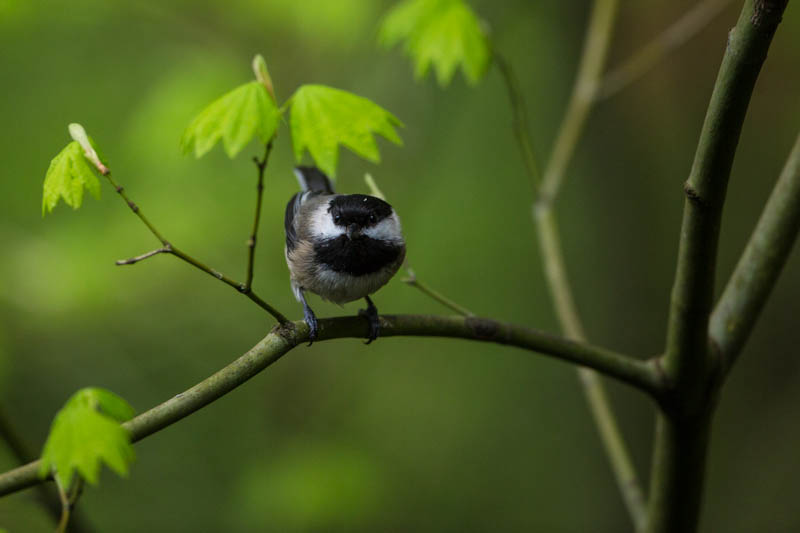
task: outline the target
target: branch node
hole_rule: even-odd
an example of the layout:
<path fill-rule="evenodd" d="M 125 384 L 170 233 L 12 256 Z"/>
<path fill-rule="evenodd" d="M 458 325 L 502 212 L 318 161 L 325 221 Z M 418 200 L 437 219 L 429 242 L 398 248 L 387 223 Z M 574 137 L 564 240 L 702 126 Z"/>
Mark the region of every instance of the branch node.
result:
<path fill-rule="evenodd" d="M 704 200 L 694 187 L 693 188 L 687 180 L 684 184 L 683 189 L 689 201 L 698 206 L 704 208 L 709 206 L 706 200 Z"/>

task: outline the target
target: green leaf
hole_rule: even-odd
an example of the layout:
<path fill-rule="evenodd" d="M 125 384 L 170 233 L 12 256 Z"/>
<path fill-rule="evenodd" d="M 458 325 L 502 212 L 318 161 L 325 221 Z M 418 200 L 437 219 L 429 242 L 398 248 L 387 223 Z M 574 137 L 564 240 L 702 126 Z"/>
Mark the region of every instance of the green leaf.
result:
<path fill-rule="evenodd" d="M 438 84 L 443 87 L 449 84 L 459 64 L 469 84 L 476 84 L 487 70 L 490 57 L 489 45 L 478 18 L 468 5 L 460 0 L 405 0 L 394 7 L 383 20 L 379 34 L 379 40 L 385 47 L 391 47 L 404 40 L 404 50 L 411 57 L 414 64 L 415 76 L 419 79 L 424 78 L 431 65 L 435 67 Z"/>
<path fill-rule="evenodd" d="M 302 159 L 303 152 L 307 148 L 319 168 L 328 175 L 335 178 L 338 159 L 338 145 L 342 144 L 360 156 L 374 163 L 380 162 L 380 155 L 373 134 L 376 133 L 398 145 L 403 144 L 395 128 L 403 124 L 393 115 L 370 100 L 345 91 L 321 85 L 302 85 L 290 99 L 291 110 L 290 125 L 295 156 L 298 162 Z"/>
<path fill-rule="evenodd" d="M 127 476 L 130 464 L 134 460 L 135 456 L 130 440 L 130 433 L 119 424 L 132 418 L 136 412 L 126 401 L 107 390 L 99 388 L 84 388 L 73 395 L 56 415 L 43 450 L 39 475 L 44 478 L 53 471 L 63 486 L 69 487 L 76 472 L 90 484 L 97 484 L 101 463 L 105 463 L 120 476 Z"/>
<path fill-rule="evenodd" d="M 230 158 L 235 157 L 257 134 L 263 143 L 269 142 L 275 134 L 280 122 L 281 112 L 265 86 L 257 81 L 253 81 L 238 87 L 219 98 L 198 114 L 184 131 L 181 141 L 181 148 L 185 155 L 193 151 L 198 159 L 213 148 L 217 141 L 222 138 L 225 151 Z"/>
<path fill-rule="evenodd" d="M 42 212 L 43 216 L 53 210 L 61 199 L 75 210 L 82 205 L 84 189 L 88 190 L 94 197 L 100 199 L 100 183 L 86 159 L 83 150 L 77 141 L 72 141 L 57 155 L 53 158 L 47 171 L 43 186 L 43 193 Z"/>

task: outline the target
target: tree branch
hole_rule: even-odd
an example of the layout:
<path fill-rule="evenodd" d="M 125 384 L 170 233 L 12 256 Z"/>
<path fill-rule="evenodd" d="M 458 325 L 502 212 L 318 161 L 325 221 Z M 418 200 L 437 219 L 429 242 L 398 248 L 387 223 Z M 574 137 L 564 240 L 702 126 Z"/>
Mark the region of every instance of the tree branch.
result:
<path fill-rule="evenodd" d="M 248 260 L 247 275 L 245 284 L 245 288 L 248 292 L 251 290 L 254 273 L 254 259 L 257 236 L 262 205 L 264 174 L 273 145 L 273 141 L 271 140 L 266 144 L 264 156 L 261 160 L 255 157 L 253 158 L 258 170 L 256 207 L 255 211 L 253 227 L 250 238 L 247 242 L 248 250 Z"/>
<path fill-rule="evenodd" d="M 727 372 L 735 362 L 752 330 L 761 311 L 777 280 L 789 256 L 800 229 L 800 139 L 799 135 L 755 229 L 711 317 L 709 332 L 712 344 L 718 351 L 722 359 L 723 371 Z"/>
<path fill-rule="evenodd" d="M 560 126 L 543 181 L 541 181 L 530 138 L 525 101 L 511 65 L 495 52 L 495 61 L 506 85 L 514 119 L 513 126 L 516 138 L 528 176 L 539 188 L 533 211 L 547 284 L 559 323 L 567 336 L 576 340 L 585 340 L 585 335 L 572 294 L 561 250 L 560 240 L 552 207 L 577 143 L 594 102 L 594 96 L 605 62 L 617 8 L 617 0 L 596 0 L 588 25 L 580 66 L 566 114 Z M 644 525 L 646 508 L 643 494 L 631 459 L 602 382 L 593 370 L 580 368 L 578 374 L 591 413 L 612 468 L 619 489 L 636 529 L 640 530 Z"/>
<path fill-rule="evenodd" d="M 127 260 L 117 261 L 118 265 L 134 264 L 139 261 L 160 253 L 169 253 L 181 259 L 191 265 L 234 288 L 270 314 L 281 324 L 285 324 L 290 321 L 281 313 L 254 293 L 249 286 L 235 280 L 208 266 L 179 249 L 169 242 L 163 236 L 144 215 L 141 210 L 127 195 L 123 187 L 116 183 L 109 170 L 105 168 L 105 172 L 101 171 L 128 206 L 139 218 L 157 239 L 162 243 L 163 247 L 157 250 Z M 250 268 L 252 269 L 252 254 Z"/>
<path fill-rule="evenodd" d="M 746 0 L 737 23 L 730 34 L 701 133 L 691 173 L 684 187 L 686 196 L 676 272 L 672 291 L 663 368 L 673 385 L 673 393 L 659 415 L 651 479 L 651 493 L 648 520 L 648 532 L 696 531 L 699 518 L 709 427 L 721 377 L 719 362 L 709 350 L 708 327 L 712 302 L 719 229 L 728 180 L 745 115 L 754 86 L 768 49 L 788 0 Z"/>
<path fill-rule="evenodd" d="M 728 44 L 711 98 L 690 175 L 684 186 L 686 197 L 676 273 L 672 292 L 664 366 L 666 373 L 677 382 L 703 380 L 709 370 L 710 362 L 707 357 L 708 323 L 712 302 L 719 228 L 728 181 L 743 122 L 755 83 L 786 4 L 786 0 L 746 0 L 738 22 L 729 35 Z"/>
<path fill-rule="evenodd" d="M 565 178 L 566 170 L 594 103 L 594 99 L 605 64 L 618 8 L 618 0 L 595 0 L 587 30 L 577 75 L 566 111 L 560 127 L 549 159 L 546 165 L 537 201 L 545 206 L 554 201 Z"/>
<path fill-rule="evenodd" d="M 497 51 L 493 49 L 493 59 L 499 70 L 507 89 L 512 115 L 512 127 L 520 152 L 526 172 L 537 189 L 541 186 L 541 178 L 538 163 L 537 165 L 530 133 L 527 108 L 520 84 L 512 65 Z"/>
<path fill-rule="evenodd" d="M 606 99 L 616 94 L 643 76 L 668 55 L 678 49 L 701 31 L 730 4 L 732 0 L 704 0 L 699 2 L 679 19 L 654 39 L 616 67 L 608 72 L 600 82 L 595 97 L 598 101 Z"/>
<path fill-rule="evenodd" d="M 602 348 L 580 343 L 520 326 L 482 318 L 426 315 L 381 315 L 381 337 L 411 336 L 459 338 L 513 346 L 596 369 L 657 397 L 665 385 L 652 361 L 642 361 Z M 221 397 L 262 371 L 292 349 L 308 340 L 308 327 L 302 320 L 293 323 L 275 326 L 267 336 L 249 351 L 218 372 L 184 392 L 141 414 L 123 425 L 130 433 L 134 443 L 180 420 Z M 367 335 L 369 326 L 366 320 L 360 317 L 340 317 L 319 320 L 319 333 L 316 342 L 341 338 L 362 338 Z M 0 497 L 40 483 L 42 479 L 38 477 L 38 460 L 0 475 Z"/>

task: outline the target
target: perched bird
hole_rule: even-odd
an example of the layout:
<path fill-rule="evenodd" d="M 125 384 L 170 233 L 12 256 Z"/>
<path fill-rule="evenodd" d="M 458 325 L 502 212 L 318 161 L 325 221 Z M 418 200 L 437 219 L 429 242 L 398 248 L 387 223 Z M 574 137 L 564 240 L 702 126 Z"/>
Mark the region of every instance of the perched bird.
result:
<path fill-rule="evenodd" d="M 378 337 L 380 326 L 377 309 L 369 296 L 388 282 L 397 271 L 404 260 L 406 248 L 399 219 L 390 204 L 377 197 L 360 194 L 336 194 L 329 178 L 316 167 L 296 167 L 295 173 L 302 190 L 294 195 L 288 203 L 285 216 L 286 247 L 285 254 L 290 273 L 292 290 L 304 309 L 304 318 L 310 329 L 309 337 L 313 343 L 319 330 L 316 316 L 306 301 L 305 292 L 309 291 L 337 304 L 341 304 L 365 298 L 368 307 L 358 313 L 369 320 L 368 344 Z"/>

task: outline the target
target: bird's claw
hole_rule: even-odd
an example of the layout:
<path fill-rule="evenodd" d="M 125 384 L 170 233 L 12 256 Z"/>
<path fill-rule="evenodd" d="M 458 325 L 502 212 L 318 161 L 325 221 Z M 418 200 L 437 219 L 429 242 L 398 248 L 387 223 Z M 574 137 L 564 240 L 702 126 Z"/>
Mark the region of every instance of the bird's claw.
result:
<path fill-rule="evenodd" d="M 368 297 L 366 299 L 368 304 L 368 308 L 359 310 L 359 316 L 367 319 L 369 324 L 369 333 L 365 344 L 369 344 L 375 340 L 380 335 L 380 322 L 377 309 Z"/>
<path fill-rule="evenodd" d="M 318 322 L 316 316 L 310 308 L 306 306 L 304 309 L 304 320 L 309 328 L 309 341 L 308 346 L 311 346 L 317 338 L 318 330 Z"/>

